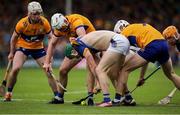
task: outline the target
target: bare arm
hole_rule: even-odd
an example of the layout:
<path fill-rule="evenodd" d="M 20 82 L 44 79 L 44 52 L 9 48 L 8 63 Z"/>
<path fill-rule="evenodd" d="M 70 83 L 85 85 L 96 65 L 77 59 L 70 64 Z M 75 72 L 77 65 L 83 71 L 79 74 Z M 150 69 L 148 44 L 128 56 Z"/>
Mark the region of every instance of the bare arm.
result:
<path fill-rule="evenodd" d="M 45 58 L 44 66 L 42 67 L 44 67 L 46 71 L 48 71 L 52 68 L 50 68 L 51 59 L 54 53 L 54 50 L 58 41 L 58 37 L 57 37 L 52 34 L 50 34 L 49 37 L 50 38 L 48 44 L 47 52 L 46 59 Z"/>
<path fill-rule="evenodd" d="M 97 66 L 96 62 L 93 56 L 87 47 L 84 51 L 83 55 L 86 59 L 88 65 L 90 69 L 91 73 L 93 73 L 94 76 L 96 76 L 95 70 Z"/>
<path fill-rule="evenodd" d="M 51 31 L 48 35 L 48 45 L 53 35 Z"/>
<path fill-rule="evenodd" d="M 144 84 L 145 82 L 144 78 L 148 65 L 148 63 L 144 65 L 144 67 L 143 65 L 141 69 L 139 81 L 138 80 L 137 86 L 140 86 Z"/>
<path fill-rule="evenodd" d="M 141 70 L 140 75 L 140 79 L 144 79 L 145 74 L 147 70 L 148 64 L 148 63 L 142 67 Z"/>
<path fill-rule="evenodd" d="M 13 59 L 14 54 L 16 47 L 16 45 L 19 35 L 14 31 L 11 38 L 10 45 L 10 52 L 8 56 L 8 59 L 11 60 Z"/>
<path fill-rule="evenodd" d="M 76 29 L 76 33 L 78 36 L 82 36 L 86 35 L 86 31 L 85 31 L 84 27 L 80 27 Z"/>

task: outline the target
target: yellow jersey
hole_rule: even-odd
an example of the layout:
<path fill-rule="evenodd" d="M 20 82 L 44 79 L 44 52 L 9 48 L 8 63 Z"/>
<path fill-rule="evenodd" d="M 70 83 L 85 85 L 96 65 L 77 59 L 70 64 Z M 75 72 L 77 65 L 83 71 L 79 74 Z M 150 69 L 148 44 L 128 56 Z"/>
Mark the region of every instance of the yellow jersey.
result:
<path fill-rule="evenodd" d="M 69 23 L 69 30 L 64 32 L 62 32 L 56 29 L 55 28 L 53 32 L 54 34 L 54 35 L 58 37 L 65 36 L 68 38 L 71 37 L 78 37 L 78 35 L 76 33 L 76 29 L 80 27 L 84 27 L 84 28 L 87 34 L 88 33 L 94 31 L 95 31 L 95 29 L 91 22 L 85 17 L 81 15 L 77 14 L 73 14 L 65 16 L 67 19 Z"/>
<path fill-rule="evenodd" d="M 159 40 L 164 39 L 161 33 L 150 25 L 145 23 L 141 23 L 143 24 L 131 24 L 129 25 L 125 28 L 124 29 L 121 33 L 122 34 L 128 38 L 131 44 L 132 46 L 132 44 L 136 44 L 138 47 L 143 48 L 147 45 L 152 41 L 155 40 Z"/>
<path fill-rule="evenodd" d="M 23 18 L 16 24 L 15 31 L 19 36 L 16 46 L 17 47 L 22 47 L 28 49 L 40 49 L 44 47 L 43 44 L 43 40 L 45 35 L 51 32 L 51 27 L 48 21 L 45 17 L 41 16 L 41 21 L 35 24 L 31 24 L 28 18 L 28 16 L 24 17 L 26 18 Z"/>

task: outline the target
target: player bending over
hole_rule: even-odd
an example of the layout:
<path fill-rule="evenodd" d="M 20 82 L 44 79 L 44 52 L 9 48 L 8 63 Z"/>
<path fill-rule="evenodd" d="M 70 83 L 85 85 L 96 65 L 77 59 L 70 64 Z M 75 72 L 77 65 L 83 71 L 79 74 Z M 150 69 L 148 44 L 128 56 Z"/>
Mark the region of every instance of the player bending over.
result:
<path fill-rule="evenodd" d="M 70 37 L 74 37 L 83 36 L 90 32 L 95 31 L 95 28 L 87 18 L 81 15 L 77 14 L 73 14 L 65 16 L 60 13 L 57 13 L 53 15 L 51 19 L 51 23 L 53 30 L 53 37 L 50 42 L 48 46 L 46 60 L 44 66 L 44 67 L 48 72 L 51 68 L 51 57 L 53 56 L 53 52 L 58 41 L 62 39 L 63 38 L 67 38 L 68 41 Z M 68 78 L 68 74 L 71 69 L 78 63 L 81 61 L 81 58 L 74 59 L 70 59 L 66 57 L 65 57 L 59 69 L 59 73 L 60 79 L 61 84 L 65 87 L 67 86 Z M 90 73 L 92 72 L 88 72 L 87 84 L 88 90 L 88 94 L 90 94 L 93 92 L 95 77 Z M 60 93 L 61 101 L 58 102 L 64 104 L 64 91 L 61 87 L 60 89 Z M 88 100 L 90 105 L 91 102 L 93 104 L 92 100 L 93 96 L 93 94 Z M 89 68 L 87 65 L 87 69 L 89 70 Z"/>
<path fill-rule="evenodd" d="M 125 59 L 126 56 L 129 51 L 129 42 L 127 38 L 120 34 L 115 33 L 110 31 L 102 30 L 98 31 L 92 32 L 82 37 L 78 37 L 77 39 L 73 38 L 71 39 L 71 43 L 76 51 L 81 55 L 79 56 L 85 57 L 92 73 L 93 73 L 95 77 L 97 74 L 103 94 L 103 102 L 97 105 L 101 107 L 112 106 L 112 105 L 109 92 L 109 87 L 108 78 L 113 79 L 117 79 L 118 74 L 119 76 L 119 71 L 120 71 L 124 63 Z M 98 65 L 94 59 L 96 53 L 99 52 L 103 52 L 101 51 L 105 51 Z"/>
<path fill-rule="evenodd" d="M 169 56 L 168 47 L 168 45 L 161 33 L 154 28 L 148 24 L 144 23 L 139 23 L 141 24 L 130 24 L 123 28 L 123 29 L 121 32 L 121 34 L 125 35 L 128 39 L 131 45 L 136 46 L 141 48 L 142 49 L 138 51 L 136 55 L 133 56 L 133 58 L 125 63 L 118 80 L 117 90 L 116 94 L 117 94 L 116 100 L 120 100 L 116 102 L 121 104 L 122 100 L 123 91 L 126 86 L 129 73 L 138 68 L 143 66 L 149 62 L 153 62 L 158 61 L 161 65 L 164 73 L 174 84 L 177 88 L 180 88 L 180 77 L 176 74 L 175 73 L 173 69 L 171 60 Z"/>

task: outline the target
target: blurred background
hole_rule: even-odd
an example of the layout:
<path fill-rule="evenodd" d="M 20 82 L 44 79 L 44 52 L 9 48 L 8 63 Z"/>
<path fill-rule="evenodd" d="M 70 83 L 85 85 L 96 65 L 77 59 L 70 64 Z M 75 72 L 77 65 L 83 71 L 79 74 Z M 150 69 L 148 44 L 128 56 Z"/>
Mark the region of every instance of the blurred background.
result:
<path fill-rule="evenodd" d="M 97 30 L 101 29 L 112 30 L 116 22 L 120 19 L 126 20 L 131 23 L 148 23 L 155 27 L 155 28 L 161 32 L 169 25 L 175 25 L 180 30 L 180 0 L 35 0 L 41 3 L 44 12 L 44 16 L 50 21 L 52 15 L 57 12 L 62 13 L 65 15 L 73 13 L 77 13 L 86 16 L 93 24 Z M 3 67 L 7 64 L 7 56 L 9 52 L 9 43 L 11 35 L 18 20 L 27 15 L 27 4 L 33 0 L 0 0 L 0 66 Z M 62 44 L 57 45 L 55 55 L 55 60 L 61 61 L 64 56 L 63 49 L 65 44 L 63 41 Z M 174 65 L 178 65 L 179 61 L 179 54 L 170 48 L 170 51 L 173 62 Z M 33 66 L 34 62 L 30 59 L 24 66 Z M 60 64 L 55 62 L 55 66 Z M 48 43 L 45 41 L 46 45 Z"/>

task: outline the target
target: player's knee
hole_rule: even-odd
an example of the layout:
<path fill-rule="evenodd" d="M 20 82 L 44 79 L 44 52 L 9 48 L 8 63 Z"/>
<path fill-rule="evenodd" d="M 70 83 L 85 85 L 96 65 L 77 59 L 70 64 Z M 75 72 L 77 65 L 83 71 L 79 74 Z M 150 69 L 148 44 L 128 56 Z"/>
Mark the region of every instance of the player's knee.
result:
<path fill-rule="evenodd" d="M 121 70 L 125 72 L 131 73 L 130 72 L 134 70 L 132 69 L 127 67 L 123 67 Z"/>
<path fill-rule="evenodd" d="M 98 66 L 97 66 L 95 70 L 95 71 L 97 74 L 102 72 L 101 68 Z"/>
<path fill-rule="evenodd" d="M 14 67 L 16 68 L 12 68 L 11 72 L 12 70 L 12 73 L 18 73 L 19 72 L 21 68 L 19 67 Z"/>
<path fill-rule="evenodd" d="M 60 69 L 59 74 L 61 76 L 67 76 L 68 72 L 68 70 L 62 69 Z"/>
<path fill-rule="evenodd" d="M 174 71 L 169 72 L 167 71 L 166 70 L 165 74 L 168 78 L 168 79 L 172 80 L 175 75 L 176 75 Z"/>
<path fill-rule="evenodd" d="M 96 74 L 106 73 L 107 75 L 107 73 L 102 67 L 98 66 L 97 66 L 95 70 Z"/>

